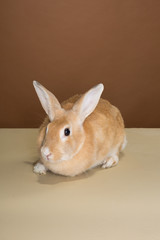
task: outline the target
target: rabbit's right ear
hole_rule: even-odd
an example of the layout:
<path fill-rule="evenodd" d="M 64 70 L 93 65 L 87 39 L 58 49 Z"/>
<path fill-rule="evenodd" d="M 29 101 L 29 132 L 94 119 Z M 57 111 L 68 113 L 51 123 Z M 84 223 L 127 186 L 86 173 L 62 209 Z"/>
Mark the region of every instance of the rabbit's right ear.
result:
<path fill-rule="evenodd" d="M 80 119 L 81 123 L 83 123 L 86 118 L 93 112 L 97 105 L 99 101 L 99 100 L 104 88 L 103 84 L 98 84 L 98 85 L 89 90 L 88 92 L 83 95 L 82 96 L 75 104 L 74 103 L 73 110 L 76 112 Z"/>
<path fill-rule="evenodd" d="M 60 104 L 56 97 L 49 91 L 38 82 L 37 81 L 33 81 L 33 85 L 35 89 L 42 106 L 46 113 L 49 117 L 50 121 L 53 121 L 54 118 L 57 110 L 61 110 L 62 109 Z"/>

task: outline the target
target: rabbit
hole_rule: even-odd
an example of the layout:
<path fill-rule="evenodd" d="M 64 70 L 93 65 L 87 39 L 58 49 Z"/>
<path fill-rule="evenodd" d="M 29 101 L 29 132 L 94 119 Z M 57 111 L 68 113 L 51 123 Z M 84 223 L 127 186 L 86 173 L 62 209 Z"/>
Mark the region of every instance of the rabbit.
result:
<path fill-rule="evenodd" d="M 56 97 L 49 91 L 39 83 L 33 80 L 33 84 L 41 104 L 47 115 L 39 130 L 38 145 L 40 159 L 34 166 L 33 173 L 42 174 L 46 174 L 47 170 L 49 170 L 53 173 L 72 177 L 83 173 L 99 165 L 103 168 L 109 168 L 117 165 L 119 158 L 119 152 L 123 150 L 126 144 L 126 137 L 123 119 L 119 110 L 114 106 L 110 104 L 107 100 L 100 98 L 104 88 L 103 84 L 99 84 L 91 89 L 83 95 L 76 95 L 72 97 L 60 104 Z"/>

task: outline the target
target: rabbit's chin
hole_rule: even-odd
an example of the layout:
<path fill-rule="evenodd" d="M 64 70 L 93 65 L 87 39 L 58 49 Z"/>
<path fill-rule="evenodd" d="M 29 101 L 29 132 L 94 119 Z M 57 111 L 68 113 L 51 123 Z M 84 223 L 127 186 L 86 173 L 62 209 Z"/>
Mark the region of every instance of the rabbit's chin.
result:
<path fill-rule="evenodd" d="M 50 158 L 49 159 L 43 156 L 43 158 L 44 162 L 53 163 L 54 163 L 54 160 Z"/>

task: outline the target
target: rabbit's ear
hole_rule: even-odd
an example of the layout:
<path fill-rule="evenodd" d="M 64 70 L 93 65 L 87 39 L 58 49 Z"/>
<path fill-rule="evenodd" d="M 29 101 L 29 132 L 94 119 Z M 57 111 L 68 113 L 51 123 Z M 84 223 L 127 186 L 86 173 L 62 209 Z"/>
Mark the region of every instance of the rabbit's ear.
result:
<path fill-rule="evenodd" d="M 49 91 L 38 82 L 37 81 L 33 81 L 33 85 L 35 89 L 42 106 L 46 113 L 49 117 L 50 121 L 53 121 L 54 118 L 57 110 L 61 110 L 61 106 L 59 102 L 55 96 Z"/>
<path fill-rule="evenodd" d="M 74 104 L 73 109 L 75 111 L 76 111 L 80 118 L 81 123 L 83 123 L 86 118 L 93 112 L 97 105 L 99 101 L 99 100 L 104 88 L 103 84 L 98 84 L 98 85 L 94 87 L 91 89 L 86 93 Z"/>

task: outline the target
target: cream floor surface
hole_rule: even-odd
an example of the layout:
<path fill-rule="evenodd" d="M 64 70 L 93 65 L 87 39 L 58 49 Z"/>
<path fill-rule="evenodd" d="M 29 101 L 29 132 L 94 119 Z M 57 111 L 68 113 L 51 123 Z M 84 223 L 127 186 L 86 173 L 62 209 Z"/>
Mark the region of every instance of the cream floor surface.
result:
<path fill-rule="evenodd" d="M 0 240 L 39 240 L 43 239 L 67 240 L 91 240 L 103 239 L 114 240 L 160 240 L 160 129 L 126 129 L 128 141 L 128 144 L 123 154 L 121 155 L 119 164 L 115 167 L 111 169 L 94 169 L 80 176 L 72 178 L 59 176 L 49 173 L 45 176 L 37 176 L 32 171 L 32 163 L 37 160 L 36 145 L 37 129 L 0 129 Z"/>

